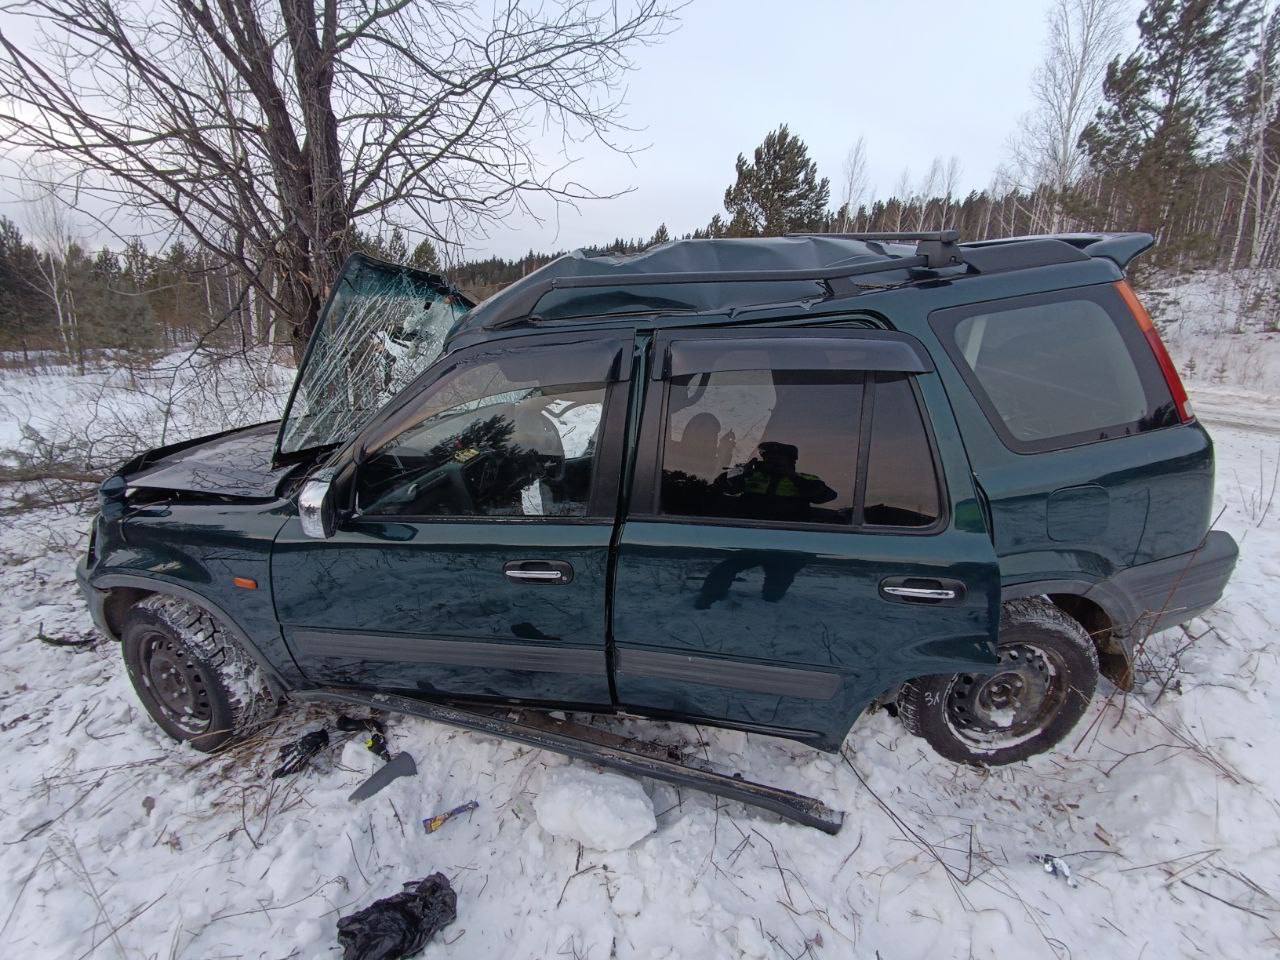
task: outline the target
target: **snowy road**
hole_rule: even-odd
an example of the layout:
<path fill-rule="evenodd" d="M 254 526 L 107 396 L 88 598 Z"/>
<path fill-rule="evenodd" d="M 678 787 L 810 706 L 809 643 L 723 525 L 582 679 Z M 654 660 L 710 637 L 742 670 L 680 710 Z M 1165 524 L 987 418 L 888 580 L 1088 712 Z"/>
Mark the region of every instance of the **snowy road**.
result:
<path fill-rule="evenodd" d="M 640 797 L 584 772 L 567 777 L 565 759 L 419 721 L 393 721 L 388 739 L 417 758 L 420 774 L 355 807 L 345 797 L 376 762 L 357 743 L 338 744 L 322 767 L 291 779 L 269 780 L 278 743 L 333 716 L 320 710 L 285 715 L 273 739 L 212 760 L 174 748 L 141 714 L 112 645 L 79 650 L 50 646 L 37 637 L 75 637 L 91 631 L 71 576 L 86 519 L 42 513 L 0 529 L 0 739 L 6 771 L 0 791 L 0 941 L 7 957 L 336 958 L 335 919 L 437 869 L 458 890 L 458 919 L 425 953 L 440 958 L 884 957 L 1274 957 L 1280 947 L 1280 714 L 1274 625 L 1280 621 L 1280 503 L 1267 506 L 1280 449 L 1280 413 L 1271 396 L 1195 386 L 1190 393 L 1217 444 L 1219 523 L 1242 543 L 1241 563 L 1222 603 L 1190 627 L 1152 638 L 1143 687 L 1127 699 L 1104 686 L 1090 715 L 1058 753 L 994 773 L 962 769 L 941 761 L 884 715 L 863 718 L 840 757 L 744 734 L 662 726 L 662 736 L 688 742 L 702 735 L 708 755 L 760 779 L 808 792 L 847 812 L 846 828 L 835 838 L 704 796 L 646 783 L 657 830 L 629 849 L 605 854 L 547 832 L 538 822 L 584 821 L 564 808 L 584 781 L 593 784 L 597 835 L 626 835 Z M 420 819 L 473 799 L 480 808 L 427 836 Z M 1079 882 L 1075 888 L 1034 860 L 1041 854 L 1059 855 Z"/>

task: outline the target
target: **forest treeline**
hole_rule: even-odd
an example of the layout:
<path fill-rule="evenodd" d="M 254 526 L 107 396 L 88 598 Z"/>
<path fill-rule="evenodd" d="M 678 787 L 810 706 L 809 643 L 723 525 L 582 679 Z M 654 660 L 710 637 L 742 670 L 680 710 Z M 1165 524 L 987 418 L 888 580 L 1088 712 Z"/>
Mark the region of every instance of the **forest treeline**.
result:
<path fill-rule="evenodd" d="M 1122 50 L 1124 0 L 1054 0 L 1050 14 L 1044 63 L 1033 80 L 1033 108 L 1010 137 L 1009 159 L 984 189 L 959 192 L 960 160 L 938 157 L 914 178 L 907 169 L 886 196 L 876 196 L 868 182 L 866 141 L 855 141 L 840 171 L 819 171 L 798 131 L 782 124 L 736 161 L 716 214 L 688 237 L 744 237 L 800 232 L 913 231 L 955 227 L 965 239 L 1070 231 L 1141 230 L 1155 234 L 1159 245 L 1142 263 L 1143 270 L 1242 269 L 1268 276 L 1280 261 L 1280 13 L 1261 0 L 1149 0 L 1140 8 L 1137 46 Z M 48 202 L 35 207 L 27 235 L 9 220 L 0 220 L 0 346 L 11 359 L 51 350 L 80 363 L 100 349 L 159 350 L 199 341 L 230 349 L 288 342 L 286 323 L 238 270 L 195 243 L 180 238 L 155 251 L 138 241 L 94 250 L 76 241 Z M 347 246 L 390 260 L 440 270 L 442 259 L 426 233 L 385 221 L 354 231 Z M 444 271 L 455 285 L 480 300 L 563 252 L 531 251 L 521 258 L 445 262 Z M 588 253 L 632 253 L 673 238 L 664 222 L 650 236 L 611 239 Z M 1254 305 L 1274 328 L 1276 286 L 1254 284 Z"/>

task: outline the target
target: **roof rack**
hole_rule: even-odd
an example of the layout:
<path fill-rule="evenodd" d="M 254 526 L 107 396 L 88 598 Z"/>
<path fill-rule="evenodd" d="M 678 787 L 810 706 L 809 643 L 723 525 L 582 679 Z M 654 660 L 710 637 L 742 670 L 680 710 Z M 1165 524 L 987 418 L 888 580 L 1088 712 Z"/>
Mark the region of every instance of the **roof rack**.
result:
<path fill-rule="evenodd" d="M 538 302 L 547 294 L 555 290 L 628 287 L 685 284 L 784 282 L 791 281 L 826 281 L 889 271 L 930 266 L 929 257 L 924 254 L 911 257 L 887 257 L 868 262 L 812 268 L 765 270 L 696 271 L 625 275 L 602 275 L 557 277 L 530 284 L 527 289 L 511 290 L 511 296 L 503 306 L 502 315 L 486 324 L 488 329 L 498 329 L 516 324 L 531 317 Z"/>
<path fill-rule="evenodd" d="M 927 259 L 926 267 L 934 269 L 964 262 L 957 247 L 959 231 L 954 229 L 931 231 L 840 233 L 794 233 L 787 236 L 810 237 L 826 237 L 875 242 L 917 242 L 916 254 Z"/>
<path fill-rule="evenodd" d="M 859 276 L 911 270 L 962 267 L 969 274 L 998 273 L 1088 260 L 1097 255 L 1110 257 L 1121 267 L 1152 243 L 1149 236 L 1141 234 L 1063 234 L 960 243 L 958 229 L 924 231 L 845 233 L 799 233 L 786 235 L 793 238 L 857 241 L 865 244 L 888 243 L 916 243 L 914 255 L 898 256 L 881 248 L 867 249 L 832 265 L 798 266 L 768 270 L 709 270 L 695 269 L 646 273 L 615 272 L 583 275 L 544 273 L 567 258 L 562 258 L 512 284 L 469 313 L 474 327 L 493 331 L 540 318 L 534 313 L 541 299 L 556 290 L 613 290 L 666 285 L 811 281 L 825 283 L 829 296 L 837 295 L 831 281 Z M 662 245 L 657 250 L 687 244 L 746 243 L 751 241 L 698 240 Z M 768 244 L 780 238 L 760 238 L 759 243 Z M 915 274 L 914 280 L 931 274 Z"/>

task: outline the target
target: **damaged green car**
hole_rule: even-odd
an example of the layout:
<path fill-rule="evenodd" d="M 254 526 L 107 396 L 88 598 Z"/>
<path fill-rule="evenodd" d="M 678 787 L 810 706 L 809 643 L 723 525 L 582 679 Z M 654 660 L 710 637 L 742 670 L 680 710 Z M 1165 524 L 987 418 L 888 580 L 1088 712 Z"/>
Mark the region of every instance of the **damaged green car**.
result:
<path fill-rule="evenodd" d="M 1143 234 L 1066 235 L 968 243 L 944 233 L 676 241 L 631 257 L 564 256 L 476 307 L 436 276 L 353 257 L 323 314 L 282 420 L 159 449 L 135 459 L 106 481 L 80 581 L 98 627 L 120 641 L 131 678 L 151 716 L 172 736 L 209 751 L 250 730 L 286 700 L 324 699 L 410 712 L 728 794 L 773 790 L 707 770 L 546 712 L 620 713 L 741 729 L 835 751 L 862 712 L 881 706 L 953 762 L 1012 763 L 1051 748 L 1081 720 L 1102 676 L 1124 688 L 1132 683 L 1134 647 L 1147 633 L 1187 620 L 1219 599 L 1237 558 L 1234 540 L 1209 528 L 1214 476 L 1212 445 L 1123 269 L 1152 242 Z"/>

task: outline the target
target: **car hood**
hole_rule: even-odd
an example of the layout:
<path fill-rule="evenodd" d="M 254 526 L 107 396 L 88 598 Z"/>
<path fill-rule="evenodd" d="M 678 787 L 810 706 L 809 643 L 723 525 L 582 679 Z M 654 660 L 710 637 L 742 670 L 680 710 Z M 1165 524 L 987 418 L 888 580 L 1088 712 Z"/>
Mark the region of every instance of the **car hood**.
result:
<path fill-rule="evenodd" d="M 273 468 L 272 458 L 279 426 L 279 420 L 221 433 L 151 450 L 126 464 L 120 471 L 129 487 L 255 499 L 275 497 L 283 479 L 302 466 L 298 463 Z"/>

